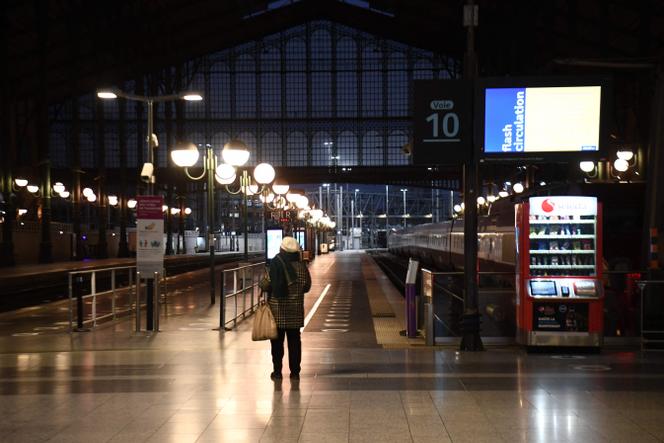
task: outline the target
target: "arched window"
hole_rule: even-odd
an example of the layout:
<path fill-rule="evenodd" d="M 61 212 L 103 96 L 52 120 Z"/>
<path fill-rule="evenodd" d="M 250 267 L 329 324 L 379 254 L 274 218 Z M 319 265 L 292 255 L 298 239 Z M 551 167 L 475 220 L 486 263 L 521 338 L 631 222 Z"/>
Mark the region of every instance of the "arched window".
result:
<path fill-rule="evenodd" d="M 287 139 L 287 158 L 288 166 L 307 166 L 307 140 L 305 135 L 301 132 L 292 132 Z"/>
<path fill-rule="evenodd" d="M 312 146 L 312 166 L 327 166 L 332 164 L 333 142 L 332 138 L 328 132 L 321 131 L 314 134 Z"/>
<path fill-rule="evenodd" d="M 407 165 L 410 159 L 403 153 L 402 148 L 408 141 L 407 134 L 403 131 L 393 131 L 388 136 L 387 144 L 388 160 L 388 165 Z"/>
<path fill-rule="evenodd" d="M 337 145 L 337 153 L 338 157 L 337 164 L 340 166 L 354 166 L 358 164 L 358 145 L 356 133 L 349 131 L 344 131 L 339 135 Z"/>
<path fill-rule="evenodd" d="M 385 164 L 383 146 L 383 139 L 377 131 L 368 131 L 364 136 L 362 145 L 363 147 L 363 166 L 379 166 Z"/>
<path fill-rule="evenodd" d="M 269 163 L 274 166 L 282 166 L 282 147 L 281 138 L 279 134 L 275 132 L 267 132 L 262 138 L 261 148 L 262 152 L 262 157 L 259 161 Z"/>

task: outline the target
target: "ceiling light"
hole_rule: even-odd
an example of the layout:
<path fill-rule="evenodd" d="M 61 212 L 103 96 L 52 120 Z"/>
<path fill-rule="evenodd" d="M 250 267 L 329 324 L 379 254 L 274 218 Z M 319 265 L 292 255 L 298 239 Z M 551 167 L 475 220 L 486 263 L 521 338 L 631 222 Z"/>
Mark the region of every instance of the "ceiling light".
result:
<path fill-rule="evenodd" d="M 617 154 L 618 159 L 623 159 L 621 160 L 629 161 L 633 158 L 634 154 L 633 151 L 629 150 L 619 150 L 618 149 Z"/>
<path fill-rule="evenodd" d="M 275 176 L 275 171 L 271 164 L 265 163 L 259 163 L 255 168 L 253 174 L 255 180 L 260 184 L 266 184 L 270 183 L 274 180 Z"/>
<path fill-rule="evenodd" d="M 580 168 L 583 172 L 588 173 L 592 172 L 595 168 L 595 163 L 592 161 L 582 161 L 578 164 Z"/>
<path fill-rule="evenodd" d="M 103 99 L 116 99 L 118 95 L 114 92 L 110 90 L 101 90 L 97 92 L 97 97 Z"/>
<path fill-rule="evenodd" d="M 186 93 L 182 93 L 181 96 L 184 100 L 189 101 L 202 101 L 203 99 L 202 95 L 198 93 L 192 92 L 188 92 Z"/>
<path fill-rule="evenodd" d="M 222 157 L 225 163 L 227 163 L 233 166 L 242 166 L 248 161 L 250 154 L 248 150 L 246 145 L 242 141 L 233 139 L 235 140 L 231 140 L 225 144 L 222 150 Z"/>
<path fill-rule="evenodd" d="M 190 167 L 196 164 L 199 158 L 199 152 L 197 147 L 192 143 L 187 142 L 183 143 L 179 143 L 171 152 L 171 158 L 176 165 L 182 167 Z"/>
<path fill-rule="evenodd" d="M 14 181 L 17 186 L 22 188 L 28 185 L 28 181 L 27 179 L 17 178 Z"/>
<path fill-rule="evenodd" d="M 65 191 L 66 188 L 65 187 L 61 182 L 56 182 L 54 186 L 53 187 L 53 191 L 56 193 L 60 194 L 61 192 Z"/>
<path fill-rule="evenodd" d="M 289 184 L 283 179 L 277 178 L 274 182 L 272 186 L 272 189 L 275 194 L 279 195 L 283 195 L 289 192 Z"/>
<path fill-rule="evenodd" d="M 513 187 L 514 192 L 518 194 L 523 192 L 524 190 L 524 186 L 522 183 L 518 182 L 514 184 Z"/>
<path fill-rule="evenodd" d="M 628 170 L 629 166 L 629 164 L 627 160 L 620 158 L 619 158 L 614 161 L 613 165 L 616 170 L 620 172 L 624 172 Z"/>
<path fill-rule="evenodd" d="M 29 192 L 34 194 L 38 192 L 39 191 L 39 187 L 36 185 L 29 185 L 31 184 L 27 185 L 27 189 Z"/>
<path fill-rule="evenodd" d="M 220 178 L 224 180 L 228 180 L 232 178 L 231 184 L 235 180 L 236 174 L 236 170 L 231 164 L 222 163 L 217 166 L 215 170 L 215 174 Z"/>

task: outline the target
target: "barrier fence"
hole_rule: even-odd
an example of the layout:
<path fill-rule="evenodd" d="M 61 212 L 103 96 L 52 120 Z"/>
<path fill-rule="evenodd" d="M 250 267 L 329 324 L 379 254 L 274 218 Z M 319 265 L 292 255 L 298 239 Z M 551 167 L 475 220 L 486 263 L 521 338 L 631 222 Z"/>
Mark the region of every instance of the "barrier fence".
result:
<path fill-rule="evenodd" d="M 242 265 L 236 268 L 224 269 L 221 276 L 222 281 L 221 292 L 220 329 L 227 330 L 231 330 L 236 327 L 239 319 L 243 319 L 252 314 L 258 305 L 264 297 L 260 290 L 259 283 L 266 271 L 266 265 L 264 261 L 259 263 L 249 264 Z M 231 329 L 226 325 L 232 324 Z"/>
<path fill-rule="evenodd" d="M 612 271 L 603 272 L 604 302 L 604 337 L 611 337 L 635 344 L 641 339 L 645 349 L 664 348 L 664 282 L 652 280 L 640 280 L 645 271 Z M 420 272 L 421 286 L 421 302 L 418 311 L 418 326 L 429 336 L 434 336 L 426 342 L 433 344 L 436 338 L 448 337 L 458 337 L 460 333 L 460 322 L 463 311 L 463 271 L 435 272 L 423 268 Z M 515 272 L 502 272 L 480 271 L 479 276 L 479 309 L 483 318 L 481 328 L 483 337 L 492 337 L 512 340 L 515 336 Z"/>
<path fill-rule="evenodd" d="M 145 302 L 140 302 L 140 274 L 136 272 L 136 266 L 125 266 L 68 272 L 69 318 L 69 333 L 75 330 L 82 331 L 87 326 L 95 328 L 100 321 L 107 320 L 114 320 L 118 317 L 136 310 L 137 319 L 140 319 L 140 305 Z M 165 273 L 164 269 L 161 274 L 156 274 L 160 279 L 160 284 L 155 285 L 157 294 L 166 294 L 167 291 Z M 90 310 L 86 313 L 86 304 L 90 304 Z M 136 298 L 132 301 L 132 294 L 136 294 Z"/>
<path fill-rule="evenodd" d="M 664 351 L 664 280 L 640 280 L 636 282 L 640 291 L 641 299 L 641 351 Z"/>

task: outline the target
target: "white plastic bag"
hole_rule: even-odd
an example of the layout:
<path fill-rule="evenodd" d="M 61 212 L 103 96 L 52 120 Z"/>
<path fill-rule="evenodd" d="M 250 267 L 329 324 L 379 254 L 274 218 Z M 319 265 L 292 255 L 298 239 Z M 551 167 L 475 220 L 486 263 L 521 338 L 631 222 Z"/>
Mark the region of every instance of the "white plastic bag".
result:
<path fill-rule="evenodd" d="M 266 302 L 263 302 L 258 308 L 254 319 L 252 331 L 252 340 L 257 341 L 275 339 L 278 335 L 276 323 L 270 308 Z"/>

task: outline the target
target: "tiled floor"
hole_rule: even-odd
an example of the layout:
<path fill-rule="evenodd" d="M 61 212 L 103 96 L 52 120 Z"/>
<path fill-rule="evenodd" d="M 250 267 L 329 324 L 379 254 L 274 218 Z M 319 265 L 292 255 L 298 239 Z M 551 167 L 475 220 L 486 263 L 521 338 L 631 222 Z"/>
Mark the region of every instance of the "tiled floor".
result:
<path fill-rule="evenodd" d="M 217 324 L 218 306 L 207 305 L 206 273 L 191 274 L 172 286 L 176 292 L 161 323 L 162 331 L 154 336 L 132 333 L 133 321 L 125 321 L 72 337 L 59 331 L 36 336 L 0 337 L 0 440 L 4 442 L 308 442 L 519 442 L 524 441 L 587 442 L 614 441 L 619 442 L 664 441 L 664 356 L 610 351 L 573 360 L 544 354 L 528 355 L 517 348 L 494 348 L 482 353 L 458 353 L 451 349 L 382 346 L 376 341 L 368 298 L 385 289 L 380 273 L 365 254 L 346 252 L 319 257 L 311 266 L 315 283 L 305 305 L 310 309 L 329 284 L 326 294 L 303 334 L 303 370 L 300 382 L 285 379 L 280 384 L 269 381 L 270 357 L 267 343 L 250 341 L 249 322 L 222 336 L 210 329 Z"/>

